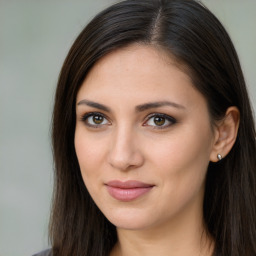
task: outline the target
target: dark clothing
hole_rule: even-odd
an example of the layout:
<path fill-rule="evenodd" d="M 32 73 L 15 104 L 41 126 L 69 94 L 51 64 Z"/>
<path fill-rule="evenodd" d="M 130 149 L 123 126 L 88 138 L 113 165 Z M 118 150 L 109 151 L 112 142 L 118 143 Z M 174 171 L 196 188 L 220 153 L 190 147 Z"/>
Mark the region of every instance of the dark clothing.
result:
<path fill-rule="evenodd" d="M 47 250 L 42 251 L 39 253 L 32 255 L 33 256 L 52 256 L 51 249 L 47 249 Z"/>

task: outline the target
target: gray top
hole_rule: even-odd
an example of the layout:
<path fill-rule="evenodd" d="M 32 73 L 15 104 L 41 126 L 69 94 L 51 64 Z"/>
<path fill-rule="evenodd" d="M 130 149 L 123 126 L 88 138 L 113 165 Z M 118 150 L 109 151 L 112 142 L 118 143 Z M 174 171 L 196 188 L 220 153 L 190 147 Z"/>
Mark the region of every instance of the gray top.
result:
<path fill-rule="evenodd" d="M 46 249 L 48 250 L 45 250 L 31 256 L 52 256 L 51 249 Z"/>

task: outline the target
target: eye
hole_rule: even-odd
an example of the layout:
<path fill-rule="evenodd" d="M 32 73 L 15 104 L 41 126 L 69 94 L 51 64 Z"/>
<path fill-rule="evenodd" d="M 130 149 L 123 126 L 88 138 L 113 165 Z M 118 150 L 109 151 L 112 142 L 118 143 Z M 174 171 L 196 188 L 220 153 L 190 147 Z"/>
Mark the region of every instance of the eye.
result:
<path fill-rule="evenodd" d="M 98 128 L 99 126 L 108 125 L 109 123 L 109 122 L 106 117 L 102 114 L 101 113 L 97 113 L 93 112 L 94 113 L 88 113 L 83 116 L 81 120 L 88 126 Z"/>
<path fill-rule="evenodd" d="M 157 113 L 159 114 L 152 114 L 148 117 L 146 122 L 142 125 L 145 126 L 152 126 L 153 128 L 160 129 L 166 128 L 176 123 L 177 122 L 176 119 L 168 115 L 164 114 L 163 114 Z"/>

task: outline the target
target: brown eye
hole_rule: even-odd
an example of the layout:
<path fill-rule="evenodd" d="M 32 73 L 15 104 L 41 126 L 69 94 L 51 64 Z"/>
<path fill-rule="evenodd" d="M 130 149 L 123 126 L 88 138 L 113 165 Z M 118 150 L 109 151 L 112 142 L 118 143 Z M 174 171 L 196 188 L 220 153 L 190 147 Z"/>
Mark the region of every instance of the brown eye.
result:
<path fill-rule="evenodd" d="M 176 123 L 177 122 L 176 119 L 168 115 L 159 113 L 155 113 L 157 114 L 152 114 L 148 117 L 147 121 L 142 125 L 145 126 L 150 126 L 155 129 L 163 129 L 168 127 Z"/>
<path fill-rule="evenodd" d="M 154 121 L 155 125 L 160 126 L 164 125 L 166 120 L 165 119 L 164 117 L 156 116 L 155 118 L 154 116 Z"/>
<path fill-rule="evenodd" d="M 110 124 L 107 118 L 102 114 L 98 113 L 93 113 L 93 112 L 84 115 L 81 120 L 88 126 L 91 127 L 99 128 L 99 127 Z"/>
<path fill-rule="evenodd" d="M 102 116 L 98 115 L 94 115 L 92 118 L 94 123 L 98 125 L 99 124 L 103 124 L 101 123 L 105 120 L 104 119 Z"/>

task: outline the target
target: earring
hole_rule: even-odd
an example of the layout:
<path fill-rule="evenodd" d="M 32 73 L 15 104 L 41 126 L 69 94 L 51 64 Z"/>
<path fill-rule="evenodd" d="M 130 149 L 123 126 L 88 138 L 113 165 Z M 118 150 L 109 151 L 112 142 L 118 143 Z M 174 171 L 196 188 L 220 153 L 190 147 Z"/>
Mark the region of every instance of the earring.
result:
<path fill-rule="evenodd" d="M 222 155 L 221 154 L 217 154 L 217 157 L 219 161 L 222 159 Z"/>

